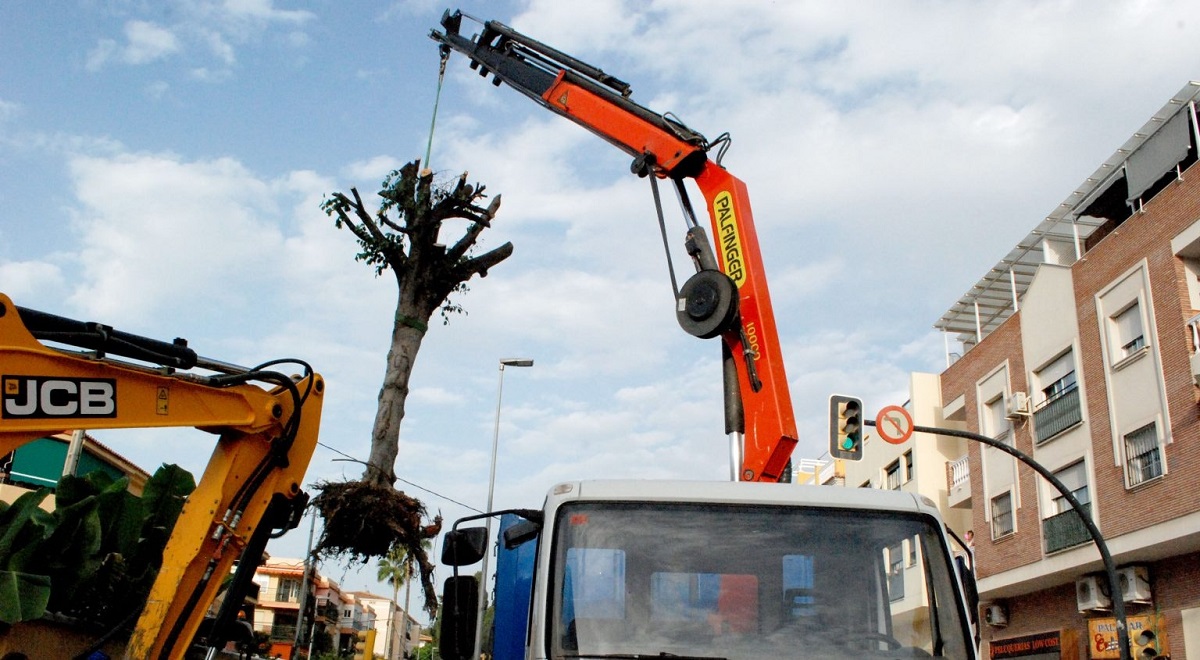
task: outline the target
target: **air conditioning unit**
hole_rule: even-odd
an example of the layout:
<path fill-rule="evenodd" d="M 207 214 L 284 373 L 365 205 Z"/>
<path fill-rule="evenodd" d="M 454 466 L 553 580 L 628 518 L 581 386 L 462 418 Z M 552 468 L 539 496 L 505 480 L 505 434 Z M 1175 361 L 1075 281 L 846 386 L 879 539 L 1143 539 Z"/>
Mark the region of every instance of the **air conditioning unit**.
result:
<path fill-rule="evenodd" d="M 1102 577 L 1094 575 L 1087 575 L 1076 580 L 1077 609 L 1081 612 L 1086 612 L 1096 610 L 1106 610 L 1111 608 L 1111 599 L 1108 593 L 1107 585 Z"/>
<path fill-rule="evenodd" d="M 1009 398 L 1006 405 L 1006 418 L 1010 420 L 1015 420 L 1030 415 L 1030 407 L 1028 395 L 1023 392 L 1013 392 Z"/>
<path fill-rule="evenodd" d="M 1127 566 L 1118 569 L 1118 576 L 1121 593 L 1122 601 L 1126 603 L 1151 604 L 1152 594 L 1148 577 L 1148 569 L 1144 566 Z"/>
<path fill-rule="evenodd" d="M 994 603 L 987 606 L 984 612 L 984 618 L 987 625 L 994 627 L 1004 627 L 1008 625 L 1008 617 L 1007 608 L 1002 604 L 998 603 Z"/>

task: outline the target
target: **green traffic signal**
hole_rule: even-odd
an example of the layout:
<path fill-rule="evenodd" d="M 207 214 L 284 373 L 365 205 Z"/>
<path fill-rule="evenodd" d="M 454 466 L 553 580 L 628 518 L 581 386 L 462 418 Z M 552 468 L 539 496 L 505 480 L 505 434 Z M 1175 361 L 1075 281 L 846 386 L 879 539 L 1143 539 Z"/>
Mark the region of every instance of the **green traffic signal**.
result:
<path fill-rule="evenodd" d="M 862 403 L 860 399 L 841 395 L 831 395 L 830 400 L 830 454 L 835 458 L 858 461 L 862 459 L 862 430 L 863 426 L 862 413 Z"/>

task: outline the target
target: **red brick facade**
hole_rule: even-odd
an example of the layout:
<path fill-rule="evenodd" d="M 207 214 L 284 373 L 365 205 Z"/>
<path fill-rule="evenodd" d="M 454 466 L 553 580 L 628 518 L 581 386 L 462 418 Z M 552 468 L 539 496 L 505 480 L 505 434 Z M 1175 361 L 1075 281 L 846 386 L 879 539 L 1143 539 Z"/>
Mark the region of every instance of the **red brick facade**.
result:
<path fill-rule="evenodd" d="M 1192 167 L 1146 202 L 1143 211 L 1131 216 L 1096 243 L 1071 269 L 1078 323 L 1077 372 L 1087 391 L 1082 411 L 1090 433 L 1092 481 L 1088 484 L 1094 518 L 1110 545 L 1124 536 L 1200 511 L 1200 389 L 1194 384 L 1191 370 L 1192 340 L 1186 322 L 1200 311 L 1192 309 L 1183 262 L 1172 251 L 1171 240 L 1200 220 L 1200 167 Z M 1127 488 L 1122 457 L 1115 456 L 1109 405 L 1109 378 L 1104 359 L 1097 296 L 1127 272 L 1145 263 L 1150 289 L 1146 302 L 1152 304 L 1155 336 L 1149 346 L 1161 362 L 1169 428 L 1162 451 L 1166 474 L 1133 488 Z M 1037 474 L 1024 465 L 1018 467 L 1017 500 L 1014 504 L 1015 533 L 992 541 L 985 513 L 990 505 L 981 477 L 971 479 L 977 572 L 984 579 L 1020 570 L 1022 575 L 1036 575 L 1038 563 L 1045 560 Z M 982 626 L 983 657 L 988 657 L 988 641 L 1059 630 L 1071 633 L 1062 637 L 1078 643 L 1078 649 L 1064 649 L 1062 657 L 1092 658 L 1088 633 L 1088 616 L 1077 611 L 1074 580 L 1046 588 L 1045 583 L 1014 596 L 1021 586 L 1009 587 L 1001 600 L 1010 613 L 1007 627 Z M 1028 372 L 1023 362 L 1021 313 L 1014 314 L 941 374 L 942 400 L 947 403 L 963 396 L 966 429 L 981 430 L 976 385 L 1003 365 L 1007 365 L 1010 392 L 1028 392 Z M 1200 607 L 1200 556 L 1195 539 L 1183 545 L 1183 553 L 1167 557 L 1130 535 L 1116 563 L 1146 565 L 1150 570 L 1155 609 L 1163 614 L 1173 659 L 1186 658 L 1181 610 Z M 1014 447 L 1029 455 L 1035 453 L 1030 421 L 1013 422 Z M 969 443 L 970 474 L 983 475 L 982 445 Z M 1150 614 L 1148 606 L 1129 605 L 1129 615 Z M 1200 658 L 1200 649 L 1191 649 L 1194 658 Z"/>
<path fill-rule="evenodd" d="M 1200 410 L 1197 406 L 1197 388 L 1193 383 L 1190 369 L 1191 339 L 1185 322 L 1196 313 L 1190 308 L 1182 262 L 1172 252 L 1170 240 L 1200 218 L 1200 167 L 1191 167 L 1182 181 L 1170 185 L 1145 205 L 1143 213 L 1134 214 L 1073 267 L 1076 300 L 1078 307 L 1081 367 L 1088 386 L 1087 413 L 1091 423 L 1097 501 L 1101 510 L 1099 524 L 1108 539 L 1189 513 L 1200 508 Z M 1113 455 L 1099 325 L 1096 315 L 1095 294 L 1144 259 L 1148 265 L 1160 355 L 1170 418 L 1172 443 L 1165 446 L 1164 456 L 1169 471 L 1164 477 L 1127 491 L 1120 462 Z"/>

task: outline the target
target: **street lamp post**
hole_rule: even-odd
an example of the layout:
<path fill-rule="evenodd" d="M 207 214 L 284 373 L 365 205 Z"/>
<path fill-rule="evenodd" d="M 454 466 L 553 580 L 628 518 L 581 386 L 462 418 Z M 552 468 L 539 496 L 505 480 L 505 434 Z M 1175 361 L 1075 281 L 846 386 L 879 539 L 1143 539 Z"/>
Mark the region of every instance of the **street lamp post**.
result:
<path fill-rule="evenodd" d="M 505 367 L 531 367 L 534 363 L 532 359 L 522 358 L 504 358 L 499 361 L 499 378 L 494 430 L 491 452 L 487 505 L 485 511 L 489 513 L 492 511 L 494 490 L 503 385 Z M 481 594 L 477 616 L 477 622 L 475 638 L 475 660 L 479 660 L 482 654 L 483 632 L 483 621 L 487 605 L 489 559 L 491 554 L 490 548 L 483 558 L 481 581 Z M 487 536 L 490 544 L 491 534 L 491 517 L 487 517 L 486 522 Z"/>

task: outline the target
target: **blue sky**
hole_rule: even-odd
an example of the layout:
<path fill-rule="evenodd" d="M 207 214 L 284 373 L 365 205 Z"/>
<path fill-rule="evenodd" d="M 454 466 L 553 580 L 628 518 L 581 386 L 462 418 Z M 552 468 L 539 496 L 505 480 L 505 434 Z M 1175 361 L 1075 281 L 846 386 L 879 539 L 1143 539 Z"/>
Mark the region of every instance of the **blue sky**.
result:
<path fill-rule="evenodd" d="M 630 82 L 640 104 L 673 113 L 710 138 L 729 130 L 734 140 L 724 165 L 749 184 L 802 439 L 796 456 L 814 458 L 824 452 L 825 406 L 830 392 L 859 394 L 870 410 L 905 401 L 910 371 L 941 371 L 945 355 L 932 323 L 1188 80 L 1200 78 L 1200 5 L 1187 2 L 936 2 L 841 3 L 692 0 L 564 2 L 463 2 L 466 13 L 503 22 Z M 162 339 L 182 336 L 204 356 L 247 365 L 282 356 L 306 359 L 329 380 L 320 440 L 342 452 L 365 458 L 393 310 L 394 282 L 353 261 L 355 243 L 318 210 L 325 195 L 354 186 L 370 195 L 389 170 L 424 155 L 437 80 L 437 48 L 426 36 L 448 6 L 429 2 L 122 1 L 0 2 L 0 289 L 22 305 Z M 720 411 L 719 349 L 678 329 L 648 185 L 629 174 L 625 155 L 508 89 L 484 83 L 455 55 L 448 67 L 430 165 L 445 180 L 464 172 L 504 200 L 482 247 L 513 241 L 516 253 L 459 300 L 469 313 L 432 328 L 418 361 L 396 468 L 404 489 L 450 519 L 484 506 L 500 357 L 532 357 L 535 367 L 506 371 L 495 502 L 498 507 L 537 505 L 555 481 L 587 477 L 725 478 L 729 472 Z M 201 472 L 212 438 L 194 431 L 97 433 L 99 439 L 149 469 L 166 460 Z M 312 458 L 311 480 L 358 476 L 358 466 L 323 448 Z M 367 570 L 323 569 L 348 587 L 380 589 Z M 299 556 L 307 534 L 295 532 L 271 545 L 275 555 Z M 682 228 L 668 197 L 669 238 L 679 244 Z"/>

